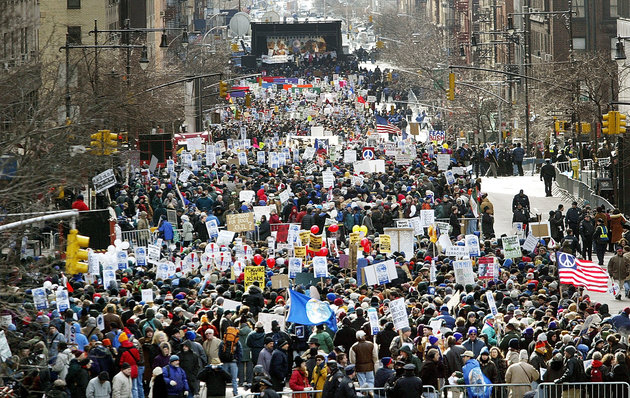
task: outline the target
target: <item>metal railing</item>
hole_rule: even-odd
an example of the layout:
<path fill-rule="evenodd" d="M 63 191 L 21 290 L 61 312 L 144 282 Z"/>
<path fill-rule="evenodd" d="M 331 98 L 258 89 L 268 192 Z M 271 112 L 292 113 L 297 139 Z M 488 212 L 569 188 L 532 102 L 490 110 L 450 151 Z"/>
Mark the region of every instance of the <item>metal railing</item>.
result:
<path fill-rule="evenodd" d="M 149 244 L 153 244 L 157 239 L 159 234 L 159 230 L 152 231 L 148 229 L 142 230 L 135 230 L 121 231 L 121 235 L 122 241 L 126 241 L 130 243 L 130 248 L 134 248 L 140 246 L 145 246 L 145 247 Z M 178 242 L 182 241 L 182 235 L 183 229 L 173 229 L 174 235 L 174 241 Z"/>
<path fill-rule="evenodd" d="M 628 397 L 630 392 L 630 385 L 626 382 L 574 382 L 570 383 L 542 383 L 537 386 L 537 392 L 536 396 L 540 398 L 559 398 L 574 397 L 578 398 L 585 397 L 593 398 L 616 397 Z"/>
<path fill-rule="evenodd" d="M 525 383 L 502 383 L 500 384 L 488 384 L 444 385 L 440 390 L 440 396 L 447 397 L 450 391 L 452 397 L 460 396 L 459 393 L 467 393 L 463 396 L 473 396 L 482 397 L 491 394 L 489 391 L 493 391 L 491 396 L 502 397 L 507 398 L 510 391 L 515 388 L 527 388 L 527 391 L 533 390 L 531 384 Z M 520 397 L 523 395 L 512 394 L 513 397 Z M 468 394 L 469 390 L 473 395 Z"/>
<path fill-rule="evenodd" d="M 276 393 L 280 395 L 292 397 L 295 395 L 299 395 L 303 397 L 307 396 L 310 398 L 314 397 L 318 393 L 322 393 L 324 390 L 312 390 L 308 391 L 280 391 Z M 375 387 L 371 388 L 367 387 L 363 387 L 354 389 L 360 393 L 373 392 L 376 397 L 384 397 L 386 396 L 384 387 Z M 433 386 L 429 385 L 427 386 L 423 386 L 423 397 L 437 397 L 438 392 Z M 246 393 L 235 396 L 234 398 L 247 398 L 256 397 L 260 396 L 260 393 L 253 393 L 249 392 L 251 393 Z"/>
<path fill-rule="evenodd" d="M 601 196 L 596 194 L 594 190 L 584 182 L 574 179 L 567 175 L 559 172 L 559 169 L 556 169 L 556 182 L 558 190 L 555 192 L 568 201 L 577 201 L 579 206 L 583 206 L 587 201 L 593 209 L 602 205 L 609 209 L 615 207 Z"/>

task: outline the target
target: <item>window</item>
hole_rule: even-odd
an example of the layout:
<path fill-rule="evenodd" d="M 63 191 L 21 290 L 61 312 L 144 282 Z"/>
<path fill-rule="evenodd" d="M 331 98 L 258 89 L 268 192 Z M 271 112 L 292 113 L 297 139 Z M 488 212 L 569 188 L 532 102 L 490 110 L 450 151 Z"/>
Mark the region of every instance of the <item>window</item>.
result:
<path fill-rule="evenodd" d="M 4 33 L 3 38 L 3 57 L 4 59 L 8 59 L 9 57 L 9 33 Z"/>
<path fill-rule="evenodd" d="M 573 4 L 573 11 L 575 11 L 574 17 L 579 18 L 584 18 L 585 16 L 585 0 L 575 0 Z"/>
<path fill-rule="evenodd" d="M 619 17 L 618 10 L 618 0 L 610 0 L 610 16 L 611 18 L 615 18 Z"/>
<path fill-rule="evenodd" d="M 68 42 L 71 44 L 81 44 L 81 26 L 68 26 L 67 30 L 68 32 Z"/>
<path fill-rule="evenodd" d="M 586 39 L 584 38 L 575 37 L 577 38 L 573 38 L 573 46 L 574 50 L 585 50 L 586 48 Z"/>
<path fill-rule="evenodd" d="M 81 0 L 67 0 L 67 9 L 81 9 Z"/>

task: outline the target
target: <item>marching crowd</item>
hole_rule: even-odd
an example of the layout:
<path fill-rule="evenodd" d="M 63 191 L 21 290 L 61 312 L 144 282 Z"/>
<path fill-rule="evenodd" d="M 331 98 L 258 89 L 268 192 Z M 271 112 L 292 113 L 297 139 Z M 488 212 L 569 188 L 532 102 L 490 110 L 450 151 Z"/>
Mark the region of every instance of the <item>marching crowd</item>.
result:
<path fill-rule="evenodd" d="M 357 173 L 331 146 L 317 148 L 314 160 L 290 157 L 284 165 L 258 164 L 255 150 L 248 151 L 246 164 L 239 163 L 236 148 L 223 147 L 212 165 L 200 165 L 186 181 L 172 180 L 168 170 L 160 169 L 147 180 L 139 172 L 109 191 L 111 218 L 141 231 L 156 227 L 163 259 L 177 265 L 167 277 L 159 277 L 155 264 L 140 265 L 131 252 L 127 268 L 116 270 L 116 281 L 104 287 L 102 278 L 89 279 L 82 275 L 34 275 L 24 278 L 15 305 L 3 310 L 6 342 L 0 350 L 4 360 L 0 368 L 3 387 L 16 397 L 93 398 L 225 397 L 228 391 L 237 396 L 241 387 L 264 397 L 276 397 L 282 391 L 292 390 L 297 398 L 353 397 L 370 392 L 378 397 L 437 397 L 441 388 L 469 397 L 521 397 L 531 395 L 540 382 L 547 397 L 582 396 L 578 383 L 630 382 L 627 334 L 630 327 L 630 307 L 612 315 L 607 304 L 593 301 L 583 287 L 559 284 L 555 252 L 572 250 L 590 258 L 588 237 L 607 234 L 606 249 L 621 247 L 623 260 L 615 260 L 610 273 L 622 286 L 628 276 L 630 248 L 622 239 L 620 214 L 573 207 L 564 215 L 561 208 L 550 217 L 552 241 L 541 240 L 533 250 L 522 250 L 519 256 L 506 258 L 500 235 L 510 231 L 494 231 L 494 206 L 484 194 L 467 146 L 452 149 L 449 142 L 418 145 L 410 139 L 402 146 L 413 155 L 408 164 L 397 163 L 380 148 L 374 148 L 376 158 L 385 160 L 383 170 Z M 387 79 L 383 74 L 344 64 L 342 68 L 321 66 L 329 79 L 336 73 L 357 75 L 356 85 L 336 86 L 335 96 L 322 101 L 266 93 L 252 102 L 259 112 L 247 112 L 248 136 L 255 148 L 281 149 L 288 134 L 305 135 L 312 124 L 321 125 L 342 139 L 344 149 L 362 149 L 367 131 L 373 129 L 373 110 L 356 101 L 359 89 L 371 90 Z M 326 304 L 334 312 L 334 323 L 300 324 L 275 320 L 267 325 L 259 314 L 287 315 L 292 303 L 288 287 L 274 287 L 270 277 L 288 274 L 289 259 L 296 255 L 292 247 L 270 247 L 268 237 L 279 238 L 280 226 L 292 224 L 317 236 L 326 231 L 334 243 L 306 253 L 303 272 L 312 272 L 311 257 L 325 255 L 329 276 L 290 287 Z M 454 258 L 445 255 L 436 235 L 445 235 L 450 245 L 463 245 L 466 235 L 478 236 L 480 257 L 491 258 L 498 266 L 494 278 L 463 285 L 454 271 Z M 229 215 L 253 212 L 255 206 L 270 206 L 270 216 L 262 215 L 254 232 L 241 232 L 219 250 L 228 255 L 227 263 L 195 261 L 190 269 L 183 268 L 184 258 L 202 258 L 216 239 L 206 226 L 209 220 L 224 230 Z M 380 238 L 401 220 L 416 219 L 423 210 L 433 210 L 436 224 L 418 231 L 407 251 L 385 249 Z M 372 264 L 393 259 L 397 276 L 385 284 L 367 285 L 354 266 L 341 260 L 354 248 L 350 234 L 362 233 L 357 256 Z M 265 282 L 246 285 L 243 274 L 232 275 L 232 266 L 238 258 L 265 267 Z M 238 139 L 242 122 L 226 107 L 221 129 L 213 131 L 214 140 Z M 409 325 L 396 329 L 390 308 L 397 299 L 404 299 Z M 627 396 L 628 389 L 617 383 L 612 389 L 593 389 L 591 396 Z M 30 295 L 32 288 L 44 287 L 48 303 L 41 309 Z M 448 169 L 458 171 L 449 181 L 435 158 L 439 154 L 449 155 Z M 59 312 L 56 290 L 68 289 L 69 307 Z M 529 210 L 522 192 L 515 197 L 514 211 Z M 406 108 L 383 113 L 402 124 Z M 324 188 L 323 172 L 329 170 L 335 177 L 332 187 Z M 309 118 L 285 118 L 285 114 L 310 110 Z M 239 191 L 254 191 L 254 199 L 242 200 Z M 176 210 L 177 223 L 168 222 L 167 210 Z M 152 301 L 143 300 L 143 290 L 152 291 Z M 495 148 L 488 147 L 485 159 L 493 159 Z M 522 149 L 519 144 L 511 150 L 515 160 Z M 72 207 L 86 209 L 79 196 Z M 226 308 L 227 301 L 239 303 L 236 308 Z M 376 311 L 376 326 L 369 317 Z M 288 190 L 288 201 L 279 199 Z"/>

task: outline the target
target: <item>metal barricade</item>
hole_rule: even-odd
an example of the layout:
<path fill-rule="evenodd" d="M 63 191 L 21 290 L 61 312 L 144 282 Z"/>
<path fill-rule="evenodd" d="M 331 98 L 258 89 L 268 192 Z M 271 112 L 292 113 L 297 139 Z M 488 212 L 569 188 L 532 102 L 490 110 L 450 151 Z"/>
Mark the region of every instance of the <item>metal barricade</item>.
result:
<path fill-rule="evenodd" d="M 134 248 L 140 246 L 146 246 L 153 241 L 153 234 L 148 228 L 143 230 L 139 230 L 121 231 L 121 235 L 122 241 L 126 241 L 130 243 L 130 247 Z"/>
<path fill-rule="evenodd" d="M 492 388 L 492 396 L 506 398 L 508 397 L 510 391 L 516 388 L 521 388 L 519 389 L 527 388 L 527 391 L 533 391 L 531 384 L 523 383 L 502 383 L 500 384 L 479 384 L 457 385 L 445 385 L 440 390 L 440 396 L 447 397 L 457 397 L 461 396 L 465 397 L 469 396 L 468 392 L 468 388 L 471 388 L 475 396 L 479 396 L 490 395 L 487 390 Z M 522 395 L 513 394 L 514 397 L 522 397 Z"/>
<path fill-rule="evenodd" d="M 571 172 L 572 170 L 568 161 L 564 161 L 566 162 L 556 162 L 555 165 L 558 171 L 563 172 Z"/>
<path fill-rule="evenodd" d="M 537 386 L 537 398 L 589 398 L 628 397 L 630 393 L 630 385 L 626 382 L 583 382 L 573 383 L 542 383 Z"/>
<path fill-rule="evenodd" d="M 322 390 L 312 390 L 308 391 L 285 391 L 277 392 L 278 395 L 284 396 L 292 398 L 296 395 L 304 397 L 308 396 L 310 398 L 314 397 L 315 394 L 323 392 Z M 362 387 L 360 388 L 354 388 L 358 393 L 362 393 L 365 397 L 370 392 L 375 393 L 374 396 L 377 397 L 385 397 L 385 387 L 372 388 L 366 387 Z M 428 385 L 430 386 L 423 386 L 423 397 L 428 398 L 438 398 L 438 392 L 435 387 Z M 250 398 L 260 396 L 260 393 L 244 393 L 246 394 L 241 394 L 233 398 Z"/>

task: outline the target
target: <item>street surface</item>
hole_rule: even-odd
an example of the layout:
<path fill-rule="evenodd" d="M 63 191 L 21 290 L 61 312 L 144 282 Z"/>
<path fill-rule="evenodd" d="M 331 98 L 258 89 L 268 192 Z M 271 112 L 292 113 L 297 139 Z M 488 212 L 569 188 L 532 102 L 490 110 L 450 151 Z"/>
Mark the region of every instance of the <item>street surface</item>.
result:
<path fill-rule="evenodd" d="M 541 215 L 541 220 L 547 221 L 549 217 L 549 211 L 556 210 L 559 204 L 563 204 L 565 208 L 564 215 L 572 203 L 563 200 L 558 197 L 545 197 L 544 184 L 537 176 L 507 177 L 490 178 L 486 177 L 482 178 L 482 192 L 488 193 L 490 200 L 494 204 L 495 218 L 494 229 L 498 236 L 504 233 L 509 233 L 512 229 L 512 211 L 511 207 L 513 198 L 522 188 L 529 199 L 533 216 L 537 214 Z M 615 300 L 612 294 L 592 292 L 587 292 L 593 301 L 607 303 L 611 314 L 616 314 L 630 304 L 630 299 Z M 613 253 L 607 253 L 605 259 L 605 265 Z"/>

